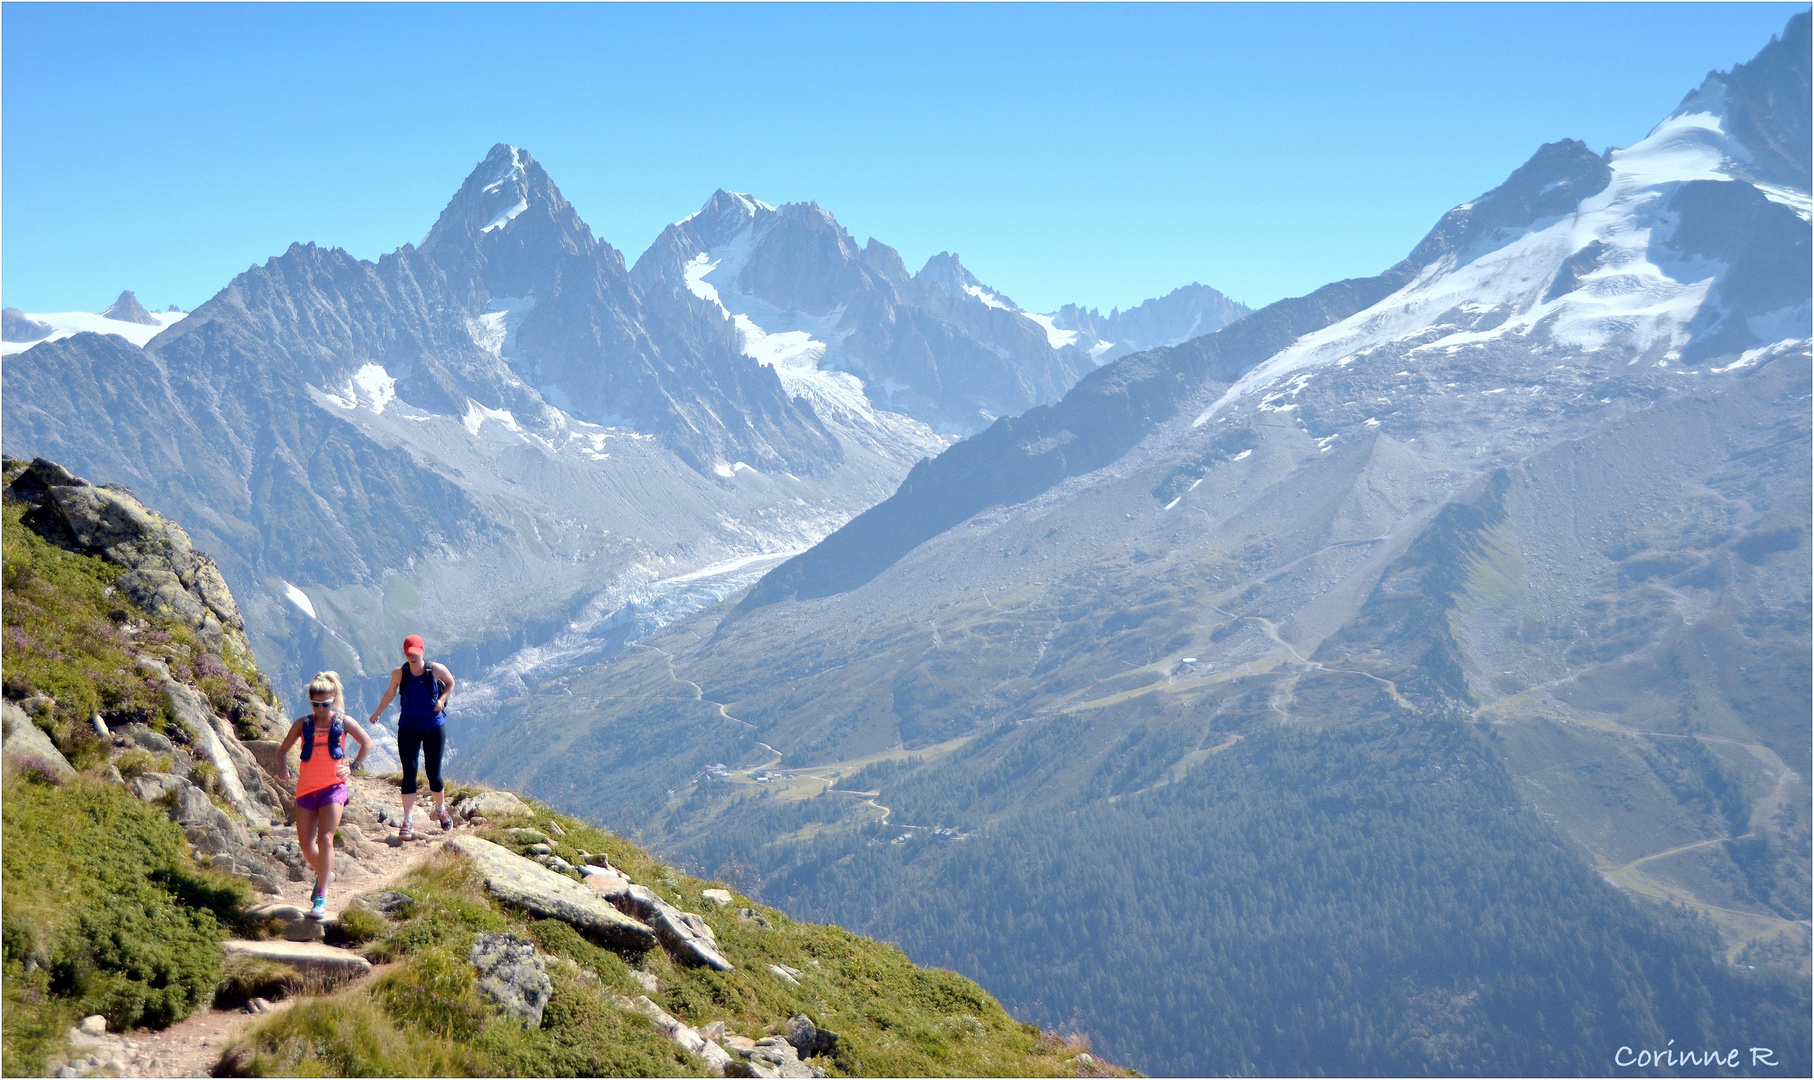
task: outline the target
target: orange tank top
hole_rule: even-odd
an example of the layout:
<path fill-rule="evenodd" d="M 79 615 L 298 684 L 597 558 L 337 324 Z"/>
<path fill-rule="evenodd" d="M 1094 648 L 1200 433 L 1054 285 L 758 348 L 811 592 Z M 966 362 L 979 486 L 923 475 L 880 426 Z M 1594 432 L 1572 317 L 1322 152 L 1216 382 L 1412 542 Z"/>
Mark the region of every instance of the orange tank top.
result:
<path fill-rule="evenodd" d="M 337 773 L 337 766 L 342 762 L 333 757 L 329 748 L 331 722 L 316 722 L 315 745 L 309 759 L 301 761 L 296 791 L 298 797 L 343 782 Z"/>

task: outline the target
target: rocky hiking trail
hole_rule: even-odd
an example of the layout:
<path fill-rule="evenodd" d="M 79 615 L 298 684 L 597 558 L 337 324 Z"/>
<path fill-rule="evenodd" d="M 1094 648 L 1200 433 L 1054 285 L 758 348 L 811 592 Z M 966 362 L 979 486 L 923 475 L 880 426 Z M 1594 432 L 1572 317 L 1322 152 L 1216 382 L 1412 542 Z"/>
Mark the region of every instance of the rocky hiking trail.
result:
<path fill-rule="evenodd" d="M 244 1029 L 266 1014 L 291 1007 L 298 998 L 288 998 L 273 1002 L 256 1014 L 245 1008 L 209 1009 L 159 1032 L 141 1032 L 120 1042 L 130 1061 L 120 1075 L 148 1077 L 210 1077 L 225 1048 Z M 432 823 L 423 828 L 425 815 L 420 807 L 415 814 L 418 840 L 404 844 L 393 830 L 380 841 L 361 843 L 362 852 L 356 856 L 343 847 L 335 853 L 335 881 L 328 892 L 329 925 L 338 920 L 356 895 L 387 890 L 442 850 L 451 834 Z M 357 774 L 350 781 L 354 798 L 369 807 L 392 810 L 400 822 L 399 794 L 393 781 Z M 284 881 L 278 894 L 261 902 L 263 907 L 291 906 L 300 910 L 308 907 L 313 881 Z M 330 950 L 334 947 L 316 943 L 228 941 L 222 947 L 230 952 L 237 946 L 255 945 L 265 950 L 294 944 L 310 950 Z M 339 991 L 357 987 L 380 975 L 385 967 L 372 968 L 368 963 L 364 972 L 338 984 Z M 469 826 L 459 823 L 454 832 L 470 831 Z M 356 951 L 343 951 L 349 960 L 359 957 Z"/>

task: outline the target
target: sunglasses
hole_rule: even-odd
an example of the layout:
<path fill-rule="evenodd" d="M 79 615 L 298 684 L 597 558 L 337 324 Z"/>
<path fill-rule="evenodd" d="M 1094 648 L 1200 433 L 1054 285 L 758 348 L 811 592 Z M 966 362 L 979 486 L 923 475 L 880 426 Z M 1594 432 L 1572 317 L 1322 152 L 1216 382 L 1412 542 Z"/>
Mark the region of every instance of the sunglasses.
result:
<path fill-rule="evenodd" d="M 310 703 L 313 708 L 332 708 L 333 704 L 332 700 L 326 701 L 319 701 L 311 699 Z"/>

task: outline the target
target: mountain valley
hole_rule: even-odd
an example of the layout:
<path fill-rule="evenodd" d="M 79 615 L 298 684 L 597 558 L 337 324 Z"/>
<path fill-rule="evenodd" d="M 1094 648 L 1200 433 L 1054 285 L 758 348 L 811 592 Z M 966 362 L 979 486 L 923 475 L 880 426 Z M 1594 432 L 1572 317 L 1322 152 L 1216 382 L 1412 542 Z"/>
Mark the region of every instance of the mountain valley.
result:
<path fill-rule="evenodd" d="M 1543 147 L 1499 187 L 1451 211 L 1397 267 L 1259 310 L 1213 335 L 1125 357 L 1087 374 L 1060 400 L 999 421 L 911 471 L 895 494 L 765 575 L 750 591 L 506 702 L 470 752 L 469 767 L 616 827 L 789 907 L 902 942 L 917 959 L 963 970 L 1042 1023 L 1087 1025 L 1122 1059 L 1154 1073 L 1596 1072 L 1622 1040 L 1715 1040 L 1750 1023 L 1806 1053 L 1809 914 L 1810 227 L 1807 183 L 1783 172 L 1773 147 L 1807 155 L 1808 79 L 1808 19 L 1801 15 L 1754 60 L 1710 78 L 1638 145 L 1601 155 L 1568 140 Z M 1339 956 L 1340 974 L 1298 983 Z"/>

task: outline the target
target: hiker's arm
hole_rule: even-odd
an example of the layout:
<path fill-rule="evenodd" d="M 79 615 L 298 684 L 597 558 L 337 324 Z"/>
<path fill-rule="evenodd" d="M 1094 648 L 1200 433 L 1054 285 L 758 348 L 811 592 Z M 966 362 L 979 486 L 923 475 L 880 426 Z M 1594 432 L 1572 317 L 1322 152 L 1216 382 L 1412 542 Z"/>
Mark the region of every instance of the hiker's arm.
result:
<path fill-rule="evenodd" d="M 302 729 L 303 721 L 298 720 L 293 723 L 291 728 L 281 743 L 277 755 L 280 774 L 279 778 L 287 778 L 289 773 L 287 753 L 300 737 Z"/>
<path fill-rule="evenodd" d="M 393 670 L 389 685 L 383 695 L 379 704 L 370 716 L 368 721 L 375 724 L 393 699 L 399 687 L 402 668 L 398 668 Z"/>
<path fill-rule="evenodd" d="M 344 718 L 343 723 L 347 732 L 360 746 L 359 752 L 350 763 L 341 763 L 348 767 L 348 773 L 361 767 L 373 744 L 372 738 L 357 721 L 349 716 Z"/>
<path fill-rule="evenodd" d="M 436 675 L 445 685 L 445 689 L 436 704 L 436 711 L 445 712 L 447 704 L 455 685 L 455 679 L 451 672 L 443 665 L 437 662 L 433 666 Z"/>

